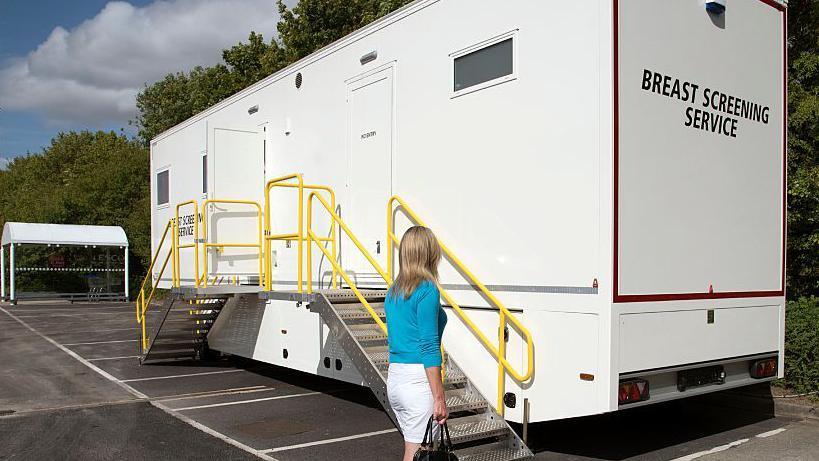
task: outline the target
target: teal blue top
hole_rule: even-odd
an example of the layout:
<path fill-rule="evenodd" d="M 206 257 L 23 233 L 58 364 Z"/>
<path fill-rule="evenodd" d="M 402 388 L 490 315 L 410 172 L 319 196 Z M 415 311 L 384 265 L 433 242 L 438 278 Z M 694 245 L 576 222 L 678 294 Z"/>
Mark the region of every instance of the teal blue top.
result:
<path fill-rule="evenodd" d="M 392 290 L 388 293 L 385 302 L 390 359 L 391 363 L 423 364 L 425 368 L 440 367 L 442 363 L 441 350 L 441 339 L 447 321 L 447 317 L 440 304 L 440 294 L 436 285 L 430 281 L 423 281 L 408 298 L 393 295 Z"/>

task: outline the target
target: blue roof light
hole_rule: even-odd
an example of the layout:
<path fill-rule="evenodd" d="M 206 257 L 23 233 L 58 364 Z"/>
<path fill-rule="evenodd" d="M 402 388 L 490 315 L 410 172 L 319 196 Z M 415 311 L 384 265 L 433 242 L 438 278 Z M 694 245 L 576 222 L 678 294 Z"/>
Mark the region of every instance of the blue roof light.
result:
<path fill-rule="evenodd" d="M 718 14 L 723 14 L 726 9 L 726 0 L 706 0 L 705 4 L 706 8 L 709 13 Z"/>

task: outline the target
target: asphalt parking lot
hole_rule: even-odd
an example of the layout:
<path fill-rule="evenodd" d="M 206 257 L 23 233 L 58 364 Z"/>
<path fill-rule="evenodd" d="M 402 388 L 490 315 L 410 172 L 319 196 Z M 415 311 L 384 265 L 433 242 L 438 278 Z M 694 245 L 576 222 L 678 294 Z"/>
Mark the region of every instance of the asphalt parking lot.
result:
<path fill-rule="evenodd" d="M 0 387 L 0 459 L 273 459 L 282 461 L 351 459 L 392 460 L 400 458 L 402 439 L 368 389 L 260 363 L 232 358 L 209 361 L 187 361 L 140 366 L 137 359 L 137 332 L 132 304 L 55 304 L 33 303 L 0 307 L 0 350 L 3 358 Z M 714 394 L 708 397 L 635 409 L 614 414 L 531 425 L 530 442 L 539 460 L 640 460 L 819 459 L 819 423 L 773 416 L 773 401 L 755 398 L 753 406 L 733 396 Z"/>

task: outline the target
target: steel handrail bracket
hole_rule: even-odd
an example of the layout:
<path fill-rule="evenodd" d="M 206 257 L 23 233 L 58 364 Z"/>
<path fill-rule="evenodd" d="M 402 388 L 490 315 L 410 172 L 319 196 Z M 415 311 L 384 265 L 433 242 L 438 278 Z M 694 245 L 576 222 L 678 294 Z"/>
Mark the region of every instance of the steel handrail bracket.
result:
<path fill-rule="evenodd" d="M 303 267 L 304 253 L 304 244 L 307 239 L 304 230 L 304 190 L 314 193 L 322 191 L 328 194 L 333 210 L 336 206 L 336 195 L 331 187 L 319 185 L 305 184 L 302 174 L 295 173 L 269 180 L 265 187 L 265 204 L 264 208 L 265 224 L 265 246 L 264 251 L 266 264 L 265 271 L 265 289 L 269 292 L 272 288 L 272 241 L 297 241 L 297 285 L 299 294 L 304 292 L 304 271 Z M 271 209 L 270 192 L 276 187 L 285 188 L 294 188 L 298 190 L 297 220 L 297 233 L 277 234 L 272 234 Z M 331 225 L 331 233 L 330 237 L 316 239 L 317 241 L 331 244 L 331 255 L 327 257 L 332 261 L 337 260 L 338 251 L 335 225 Z M 337 267 L 333 264 L 332 287 L 337 288 Z"/>
<path fill-rule="evenodd" d="M 203 268 L 204 280 L 204 285 L 207 286 L 208 262 L 208 249 L 213 248 L 221 249 L 228 248 L 256 248 L 258 251 L 258 261 L 259 285 L 263 287 L 264 281 L 264 248 L 263 225 L 263 213 L 261 205 L 257 202 L 248 200 L 220 199 L 210 199 L 203 202 L 202 208 L 203 212 L 202 229 L 202 243 L 204 255 Z M 257 212 L 258 236 L 257 242 L 231 243 L 212 243 L 208 242 L 207 225 L 208 219 L 207 212 L 208 206 L 217 204 L 230 205 L 245 205 L 255 208 Z"/>
<path fill-rule="evenodd" d="M 485 336 L 448 292 L 438 285 L 441 295 L 457 314 L 464 323 L 481 342 L 498 362 L 498 398 L 496 410 L 502 416 L 504 412 L 503 398 L 505 387 L 505 374 L 509 374 L 519 383 L 524 383 L 530 380 L 534 374 L 534 347 L 531 333 L 514 315 L 467 267 L 439 238 L 438 242 L 444 254 L 460 273 L 489 300 L 492 305 L 497 308 L 499 316 L 498 343 L 497 347 Z M 387 209 L 387 255 L 388 277 L 392 279 L 394 272 L 394 248 L 398 246 L 400 242 L 395 232 L 395 226 L 394 213 L 400 210 L 416 225 L 426 226 L 423 220 L 398 196 L 394 196 L 389 199 Z M 506 347 L 505 334 L 507 323 L 511 323 L 525 341 L 527 345 L 527 368 L 525 373 L 520 373 L 506 360 Z"/>
<path fill-rule="evenodd" d="M 335 207 L 332 207 L 315 191 L 310 193 L 307 203 L 307 263 L 307 290 L 308 294 L 313 292 L 312 279 L 312 243 L 316 242 L 317 246 L 333 266 L 334 270 L 341 276 L 382 331 L 387 335 L 387 326 L 361 293 L 355 283 L 323 245 L 318 244 L 322 241 L 312 230 L 313 207 L 314 199 L 318 200 L 321 205 L 330 216 L 334 224 L 339 226 L 358 249 L 384 280 L 388 286 L 392 284 L 392 280 L 387 273 L 375 260 L 365 248 L 347 225 L 335 211 Z"/>
<path fill-rule="evenodd" d="M 140 287 L 136 302 L 136 313 L 137 321 L 141 326 L 141 338 L 140 345 L 143 351 L 148 347 L 148 338 L 145 318 L 149 306 L 155 293 L 157 286 L 163 275 L 168 263 L 176 252 L 175 245 L 175 238 L 170 239 L 171 245 L 162 265 L 157 278 L 156 283 L 152 282 L 150 292 L 146 298 L 145 291 L 147 283 L 152 280 L 153 274 L 153 270 L 160 254 L 169 232 L 176 233 L 177 227 L 175 220 L 169 220 L 166 226 L 148 269 L 145 277 Z"/>

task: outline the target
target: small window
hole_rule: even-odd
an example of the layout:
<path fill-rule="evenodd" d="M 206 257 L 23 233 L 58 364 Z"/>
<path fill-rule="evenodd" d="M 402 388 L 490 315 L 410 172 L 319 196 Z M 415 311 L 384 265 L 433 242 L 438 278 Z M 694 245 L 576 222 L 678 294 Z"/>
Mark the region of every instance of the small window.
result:
<path fill-rule="evenodd" d="M 202 193 L 207 195 L 208 191 L 207 170 L 207 155 L 206 153 L 202 155 Z"/>
<path fill-rule="evenodd" d="M 454 91 L 459 92 L 480 85 L 486 86 L 491 82 L 514 75 L 514 38 L 510 37 L 503 40 L 454 58 Z"/>
<path fill-rule="evenodd" d="M 169 170 L 166 169 L 157 173 L 157 205 L 160 206 L 169 204 Z"/>

